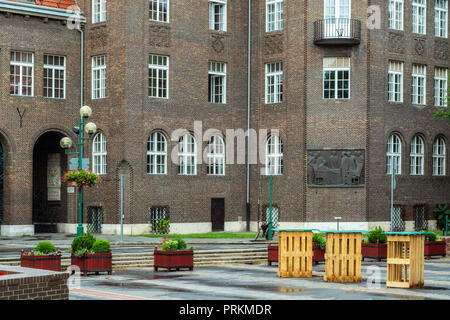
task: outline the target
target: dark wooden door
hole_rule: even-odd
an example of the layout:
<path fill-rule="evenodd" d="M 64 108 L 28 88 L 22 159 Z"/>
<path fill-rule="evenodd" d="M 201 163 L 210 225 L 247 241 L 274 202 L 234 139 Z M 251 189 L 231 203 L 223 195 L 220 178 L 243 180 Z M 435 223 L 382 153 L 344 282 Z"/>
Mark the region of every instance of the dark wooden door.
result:
<path fill-rule="evenodd" d="M 218 231 L 224 231 L 225 215 L 225 202 L 223 198 L 213 198 L 211 202 L 211 214 L 212 230 L 213 232 Z"/>

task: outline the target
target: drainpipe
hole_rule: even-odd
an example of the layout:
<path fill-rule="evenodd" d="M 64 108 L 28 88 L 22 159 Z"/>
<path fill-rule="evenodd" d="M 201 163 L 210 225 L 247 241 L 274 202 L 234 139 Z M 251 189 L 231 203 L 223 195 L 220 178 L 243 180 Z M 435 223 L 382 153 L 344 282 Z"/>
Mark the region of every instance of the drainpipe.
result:
<path fill-rule="evenodd" d="M 246 189 L 247 187 L 246 194 L 246 221 L 247 225 L 246 227 L 247 231 L 250 231 L 250 153 L 251 149 L 250 132 L 251 121 L 250 123 L 251 111 L 250 107 L 251 101 L 251 11 L 252 9 L 251 4 L 251 0 L 248 0 L 248 62 L 247 60 L 248 66 L 248 76 L 247 93 L 248 97 L 247 106 L 247 111 L 248 115 L 247 116 L 248 138 L 247 161 L 247 178 Z"/>
<path fill-rule="evenodd" d="M 77 30 L 80 32 L 81 36 L 81 61 L 80 66 L 81 74 L 80 72 L 81 78 L 81 83 L 80 98 L 81 102 L 80 107 L 83 107 L 84 103 L 84 32 L 81 28 L 81 24 Z"/>

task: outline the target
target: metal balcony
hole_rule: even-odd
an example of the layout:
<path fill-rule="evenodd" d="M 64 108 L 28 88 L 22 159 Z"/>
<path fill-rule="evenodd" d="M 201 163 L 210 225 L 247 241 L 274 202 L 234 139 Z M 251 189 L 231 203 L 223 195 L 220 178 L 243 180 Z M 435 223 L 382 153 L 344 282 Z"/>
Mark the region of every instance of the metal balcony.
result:
<path fill-rule="evenodd" d="M 333 18 L 331 19 L 319 20 L 314 22 L 314 43 L 317 45 L 356 45 L 360 44 L 361 38 L 361 21 L 353 19 L 341 18 Z"/>

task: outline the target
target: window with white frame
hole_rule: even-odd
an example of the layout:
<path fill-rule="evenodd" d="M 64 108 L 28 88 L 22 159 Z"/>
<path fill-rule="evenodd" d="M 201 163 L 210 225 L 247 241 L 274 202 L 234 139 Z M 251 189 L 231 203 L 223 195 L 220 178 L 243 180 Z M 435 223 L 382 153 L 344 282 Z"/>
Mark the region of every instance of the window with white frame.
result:
<path fill-rule="evenodd" d="M 207 171 L 208 175 L 225 175 L 225 144 L 221 136 L 213 135 L 209 141 L 207 153 L 208 167 Z"/>
<path fill-rule="evenodd" d="M 329 37 L 333 38 L 338 37 L 351 37 L 350 30 L 351 4 L 351 0 L 324 0 L 324 33 L 325 37 Z"/>
<path fill-rule="evenodd" d="M 395 61 L 389 61 L 389 79 L 388 98 L 390 102 L 403 102 L 403 62 Z"/>
<path fill-rule="evenodd" d="M 168 22 L 169 22 L 169 1 L 171 0 L 150 0 L 149 3 L 149 18 L 151 21 Z"/>
<path fill-rule="evenodd" d="M 392 29 L 399 30 L 403 30 L 403 7 L 404 5 L 403 0 L 389 0 L 389 28 Z"/>
<path fill-rule="evenodd" d="M 447 38 L 448 36 L 448 0 L 435 0 L 435 36 L 438 37 Z"/>
<path fill-rule="evenodd" d="M 105 22 L 106 20 L 106 0 L 92 0 L 92 23 L 96 23 Z"/>
<path fill-rule="evenodd" d="M 34 81 L 34 54 L 30 52 L 11 51 L 10 58 L 10 94 L 20 96 L 34 96 L 34 87 L 33 89 Z"/>
<path fill-rule="evenodd" d="M 424 34 L 426 34 L 426 16 L 427 0 L 413 0 L 412 7 L 412 25 L 413 33 Z"/>
<path fill-rule="evenodd" d="M 272 135 L 267 139 L 266 146 L 266 175 L 283 175 L 283 144 L 281 138 L 277 135 Z"/>
<path fill-rule="evenodd" d="M 211 30 L 222 31 L 227 31 L 227 0 L 210 0 L 209 3 L 209 29 Z"/>
<path fill-rule="evenodd" d="M 93 172 L 99 174 L 103 175 L 106 174 L 107 162 L 107 158 L 106 139 L 105 135 L 103 133 L 99 133 L 97 134 L 96 134 L 93 140 L 92 162 Z"/>
<path fill-rule="evenodd" d="M 323 63 L 323 99 L 350 99 L 350 58 L 346 57 L 340 57 L 338 58 L 324 58 Z"/>
<path fill-rule="evenodd" d="M 167 174 L 167 140 L 164 134 L 159 131 L 154 131 L 150 136 L 147 142 L 147 174 Z"/>
<path fill-rule="evenodd" d="M 397 175 L 402 173 L 401 172 L 401 167 L 402 147 L 402 143 L 400 138 L 397 134 L 393 134 L 389 137 L 387 145 L 387 174 L 392 174 L 393 171 L 392 166 L 396 167 L 395 168 L 395 172 Z"/>
<path fill-rule="evenodd" d="M 412 139 L 411 143 L 410 164 L 410 174 L 413 175 L 423 175 L 424 173 L 424 142 L 421 136 L 417 135 Z"/>
<path fill-rule="evenodd" d="M 66 71 L 65 58 L 64 56 L 52 55 L 44 55 L 44 72 L 43 95 L 44 97 L 48 98 L 65 99 L 65 75 Z"/>
<path fill-rule="evenodd" d="M 189 133 L 185 133 L 179 140 L 178 146 L 179 166 L 179 175 L 197 175 L 197 151 L 196 140 L 194 136 Z"/>
<path fill-rule="evenodd" d="M 426 67 L 425 65 L 413 64 L 412 83 L 412 103 L 415 104 L 424 105 L 426 102 Z"/>
<path fill-rule="evenodd" d="M 438 137 L 435 141 L 433 145 L 433 156 L 432 154 L 433 162 L 433 175 L 436 176 L 445 176 L 446 174 L 446 146 L 445 141 L 442 137 Z"/>
<path fill-rule="evenodd" d="M 269 32 L 283 29 L 283 0 L 266 0 L 266 32 Z"/>
<path fill-rule="evenodd" d="M 218 62 L 209 62 L 209 102 L 222 104 L 226 103 L 226 63 Z"/>
<path fill-rule="evenodd" d="M 160 55 L 150 54 L 149 59 L 149 97 L 156 98 L 161 98 L 168 99 L 168 91 L 169 69 L 169 57 Z"/>
<path fill-rule="evenodd" d="M 92 99 L 99 99 L 106 98 L 106 55 L 99 55 L 101 56 L 96 56 L 92 58 Z"/>
<path fill-rule="evenodd" d="M 276 62 L 274 63 L 267 63 L 266 65 L 265 88 L 266 96 L 265 100 L 266 104 L 281 103 L 283 96 L 283 75 L 282 62 Z"/>
<path fill-rule="evenodd" d="M 436 69 L 435 67 L 435 75 L 434 79 L 435 91 L 434 105 L 436 106 L 443 107 L 447 107 L 448 101 L 447 101 L 448 79 L 448 68 L 441 68 L 437 67 Z"/>

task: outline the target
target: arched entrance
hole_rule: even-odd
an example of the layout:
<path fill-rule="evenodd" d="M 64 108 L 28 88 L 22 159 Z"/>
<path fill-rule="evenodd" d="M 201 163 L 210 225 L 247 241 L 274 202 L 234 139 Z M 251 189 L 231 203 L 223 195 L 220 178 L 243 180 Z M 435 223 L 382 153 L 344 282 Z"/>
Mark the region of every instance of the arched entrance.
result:
<path fill-rule="evenodd" d="M 60 132 L 46 132 L 36 141 L 33 152 L 33 222 L 36 233 L 49 232 L 57 232 L 57 224 L 67 222 L 67 195 L 61 187 L 61 177 L 67 169 L 67 157 L 64 151 L 60 146 L 59 142 L 63 136 Z"/>
<path fill-rule="evenodd" d="M 4 204 L 3 206 L 4 200 L 3 184 L 4 178 L 4 153 L 2 145 L 0 141 L 0 225 L 2 224 L 3 218 L 3 212 Z"/>

